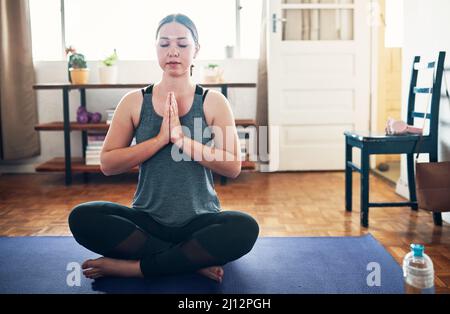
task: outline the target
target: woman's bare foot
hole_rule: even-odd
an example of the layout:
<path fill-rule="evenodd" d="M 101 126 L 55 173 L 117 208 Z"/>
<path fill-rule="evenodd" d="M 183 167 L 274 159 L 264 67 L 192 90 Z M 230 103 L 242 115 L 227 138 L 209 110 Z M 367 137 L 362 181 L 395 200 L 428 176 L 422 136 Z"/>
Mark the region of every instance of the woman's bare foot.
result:
<path fill-rule="evenodd" d="M 143 277 L 142 273 L 140 269 L 140 264 L 139 260 L 123 260 L 104 257 L 99 258 L 86 260 L 82 265 L 83 273 L 87 278 L 95 279 L 101 277 L 107 276 L 130 277 Z"/>
<path fill-rule="evenodd" d="M 223 268 L 219 266 L 211 266 L 213 267 L 209 267 L 201 269 L 196 272 L 221 283 L 223 278 L 224 272 Z"/>
<path fill-rule="evenodd" d="M 86 260 L 82 265 L 83 273 L 87 278 L 94 279 L 101 277 L 111 276 L 124 277 L 143 277 L 142 273 L 140 269 L 140 264 L 138 260 L 123 260 L 104 257 Z M 212 266 L 210 267 L 204 268 L 197 271 L 198 273 L 221 283 L 223 278 L 224 272 L 223 268 L 219 266 Z"/>

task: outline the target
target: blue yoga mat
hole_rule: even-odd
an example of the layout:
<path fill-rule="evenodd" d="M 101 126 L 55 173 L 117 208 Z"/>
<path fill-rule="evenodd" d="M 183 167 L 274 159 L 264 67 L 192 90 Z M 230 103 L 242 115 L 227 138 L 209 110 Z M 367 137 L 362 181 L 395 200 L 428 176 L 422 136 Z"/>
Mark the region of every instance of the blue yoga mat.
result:
<path fill-rule="evenodd" d="M 99 256 L 82 247 L 71 237 L 0 237 L 0 293 L 183 293 L 187 294 L 196 293 L 254 294 L 258 293 L 277 294 L 324 293 L 403 293 L 403 285 L 401 268 L 379 242 L 369 234 L 361 237 L 263 237 L 258 239 L 252 251 L 239 259 L 224 265 L 225 275 L 221 284 L 196 273 L 174 276 L 167 276 L 148 280 L 136 278 L 102 278 L 95 280 L 85 278 L 81 272 L 79 286 L 77 281 L 78 267 L 85 260 Z"/>

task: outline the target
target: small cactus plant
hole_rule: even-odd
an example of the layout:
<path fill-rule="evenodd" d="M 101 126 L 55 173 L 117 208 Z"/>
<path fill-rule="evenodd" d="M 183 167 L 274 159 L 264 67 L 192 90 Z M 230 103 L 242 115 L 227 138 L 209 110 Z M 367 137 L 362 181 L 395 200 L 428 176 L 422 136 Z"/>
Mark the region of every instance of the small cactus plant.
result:
<path fill-rule="evenodd" d="M 69 81 L 72 82 L 72 81 L 70 74 L 70 69 L 85 69 L 87 68 L 87 64 L 84 55 L 76 52 L 76 49 L 71 46 L 69 46 L 69 47 L 65 49 L 66 55 L 67 56 L 68 54 L 69 58 L 68 63 Z"/>

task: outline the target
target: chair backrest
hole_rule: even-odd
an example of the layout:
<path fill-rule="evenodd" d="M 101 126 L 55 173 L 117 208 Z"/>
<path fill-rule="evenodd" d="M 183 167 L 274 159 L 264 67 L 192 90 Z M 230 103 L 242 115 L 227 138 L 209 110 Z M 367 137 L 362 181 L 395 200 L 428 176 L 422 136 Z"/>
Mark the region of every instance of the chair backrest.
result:
<path fill-rule="evenodd" d="M 412 67 L 412 71 L 408 99 L 408 104 L 407 123 L 413 126 L 415 118 L 424 118 L 426 113 L 426 119 L 429 119 L 429 133 L 428 137 L 437 144 L 438 138 L 439 110 L 441 95 L 441 89 L 446 51 L 440 51 L 437 60 L 430 62 L 420 63 L 420 56 L 415 56 Z M 430 108 L 428 108 L 428 113 L 416 111 L 415 107 L 416 99 L 416 94 L 420 94 L 431 94 L 431 101 Z M 418 72 L 422 70 L 433 71 L 434 74 L 432 87 L 417 87 Z"/>

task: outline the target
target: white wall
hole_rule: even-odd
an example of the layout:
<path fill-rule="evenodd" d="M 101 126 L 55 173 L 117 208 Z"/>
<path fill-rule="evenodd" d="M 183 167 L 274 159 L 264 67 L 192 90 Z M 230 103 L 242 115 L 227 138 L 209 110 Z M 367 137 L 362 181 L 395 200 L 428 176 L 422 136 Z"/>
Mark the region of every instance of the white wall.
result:
<path fill-rule="evenodd" d="M 439 51 L 443 50 L 447 51 L 445 66 L 450 68 L 450 20 L 449 16 L 450 8 L 450 1 L 446 0 L 404 0 L 404 30 L 403 63 L 402 86 L 402 116 L 406 119 L 406 113 L 408 94 L 411 72 L 411 66 L 414 55 L 418 55 L 436 58 Z M 450 104 L 446 98 L 442 98 L 440 103 L 439 152 L 439 161 L 450 161 Z M 406 158 L 402 156 L 401 176 L 397 186 L 397 192 L 408 198 L 407 185 Z M 444 220 L 450 223 L 450 212 L 443 215 Z M 447 72 L 447 79 L 450 83 L 450 76 Z M 443 89 L 446 85 L 443 81 Z"/>
<path fill-rule="evenodd" d="M 40 131 L 41 149 L 41 155 L 37 157 L 13 162 L 0 161 L 0 172 L 35 172 L 35 166 L 52 158 L 64 156 L 63 131 Z M 247 59 L 226 59 L 220 60 L 196 61 L 193 73 L 193 80 L 200 83 L 202 75 L 201 68 L 209 63 L 216 63 L 222 65 L 225 71 L 224 76 L 225 81 L 230 82 L 257 83 L 257 60 Z M 147 83 L 159 81 L 162 71 L 156 61 L 118 61 L 119 71 L 118 83 Z M 37 90 L 37 99 L 39 123 L 62 121 L 63 117 L 62 96 L 62 90 Z M 235 118 L 246 119 L 254 119 L 256 115 L 256 88 L 229 88 L 228 96 Z M 116 106 L 121 98 L 129 89 L 95 89 L 86 91 L 87 109 L 93 112 L 97 111 L 103 114 L 102 120 L 106 118 L 105 109 Z M 35 63 L 36 83 L 55 83 L 68 82 L 67 71 L 67 63 L 63 61 L 44 61 Z M 73 157 L 82 155 L 81 142 L 81 132 L 74 130 L 71 134 L 71 152 Z M 70 121 L 76 121 L 76 111 L 80 103 L 79 91 L 70 91 Z M 98 83 L 98 68 L 99 62 L 87 62 L 90 69 L 90 83 Z"/>

